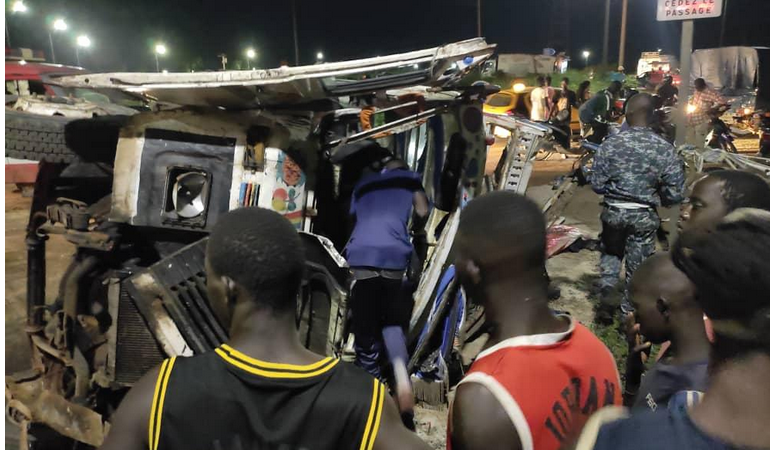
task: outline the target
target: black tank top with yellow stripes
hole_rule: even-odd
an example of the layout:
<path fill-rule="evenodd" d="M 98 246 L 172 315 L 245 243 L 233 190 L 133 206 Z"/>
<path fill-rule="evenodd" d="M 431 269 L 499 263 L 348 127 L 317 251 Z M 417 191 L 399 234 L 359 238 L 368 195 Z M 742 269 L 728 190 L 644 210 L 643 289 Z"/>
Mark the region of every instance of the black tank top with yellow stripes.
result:
<path fill-rule="evenodd" d="M 355 366 L 329 357 L 308 366 L 271 363 L 251 358 L 225 345 L 212 352 L 187 358 L 179 357 L 168 359 L 162 364 L 155 389 L 149 425 L 149 450 L 327 450 L 336 449 L 372 450 L 378 431 L 386 392 L 383 385 Z"/>

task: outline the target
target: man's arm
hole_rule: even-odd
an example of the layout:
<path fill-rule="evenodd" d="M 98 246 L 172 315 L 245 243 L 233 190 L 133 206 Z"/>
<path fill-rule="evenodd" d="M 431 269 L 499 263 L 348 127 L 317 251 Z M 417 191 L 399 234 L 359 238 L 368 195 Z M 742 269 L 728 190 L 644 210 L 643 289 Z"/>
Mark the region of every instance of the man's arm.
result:
<path fill-rule="evenodd" d="M 605 144 L 602 144 L 599 148 L 594 156 L 591 175 L 589 180 L 592 186 L 592 188 L 596 193 L 601 195 L 605 193 L 606 186 L 609 180 L 609 175 L 608 158 L 605 156 L 606 152 Z"/>
<path fill-rule="evenodd" d="M 148 450 L 148 430 L 150 413 L 155 387 L 160 367 L 156 367 L 144 375 L 125 396 L 111 421 L 111 428 L 100 450 Z"/>
<path fill-rule="evenodd" d="M 427 256 L 428 249 L 427 234 L 425 229 L 429 216 L 430 207 L 428 199 L 424 191 L 420 190 L 413 193 L 413 204 L 414 212 L 412 218 L 411 230 L 412 234 L 412 242 L 420 263 L 424 263 Z"/>
<path fill-rule="evenodd" d="M 663 206 L 669 206 L 680 203 L 684 200 L 685 186 L 685 180 L 686 176 L 684 170 L 684 163 L 675 153 L 672 147 L 666 160 L 666 166 L 661 168 L 662 173 L 661 178 L 661 183 L 659 191 L 661 202 Z"/>
<path fill-rule="evenodd" d="M 623 394 L 623 405 L 629 407 L 633 405 L 641 383 L 641 379 L 645 369 L 645 365 L 647 354 L 644 352 L 649 351 L 651 345 L 650 342 L 642 342 L 639 325 L 635 323 L 634 315 L 630 314 L 625 317 L 626 337 L 628 345 L 628 354 L 626 362 L 625 387 Z"/>
<path fill-rule="evenodd" d="M 408 430 L 403 424 L 393 400 L 390 396 L 386 396 L 383 407 L 382 418 L 380 423 L 380 427 L 374 442 L 373 450 L 427 450 L 431 448 L 414 433 Z"/>
<path fill-rule="evenodd" d="M 720 93 L 715 90 L 713 90 L 714 102 L 714 107 L 725 106 L 729 104 L 729 103 Z"/>
<path fill-rule="evenodd" d="M 506 412 L 492 393 L 485 387 L 477 383 L 465 383 L 458 387 L 451 415 L 451 444 L 453 450 L 484 450 L 492 448 L 511 450 L 520 450 L 522 446 L 518 433 Z"/>
<path fill-rule="evenodd" d="M 423 229 L 428 218 L 430 210 L 429 201 L 424 191 L 420 190 L 421 191 L 415 191 L 413 197 L 413 206 L 414 210 L 413 225 L 412 227 L 415 232 Z"/>

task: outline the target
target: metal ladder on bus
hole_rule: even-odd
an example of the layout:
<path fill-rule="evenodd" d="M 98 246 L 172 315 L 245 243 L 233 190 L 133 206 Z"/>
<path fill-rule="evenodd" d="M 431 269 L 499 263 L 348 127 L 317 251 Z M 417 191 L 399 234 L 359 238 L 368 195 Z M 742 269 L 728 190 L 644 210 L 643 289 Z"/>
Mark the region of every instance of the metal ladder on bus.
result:
<path fill-rule="evenodd" d="M 536 123 L 515 118 L 515 128 L 511 130 L 511 134 L 506 149 L 506 162 L 503 170 L 504 176 L 500 185 L 502 190 L 512 191 L 523 195 L 526 191 L 533 167 L 531 160 L 539 149 L 543 139 L 551 133 L 550 129 Z"/>

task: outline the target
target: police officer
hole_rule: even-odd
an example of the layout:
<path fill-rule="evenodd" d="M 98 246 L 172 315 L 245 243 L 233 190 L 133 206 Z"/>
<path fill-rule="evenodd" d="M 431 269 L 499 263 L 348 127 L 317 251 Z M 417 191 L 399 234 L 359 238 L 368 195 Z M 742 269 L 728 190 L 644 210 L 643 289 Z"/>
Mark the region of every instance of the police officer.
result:
<path fill-rule="evenodd" d="M 683 201 L 685 177 L 683 163 L 676 154 L 673 146 L 649 128 L 653 118 L 654 105 L 652 97 L 647 94 L 637 94 L 627 101 L 626 120 L 630 128 L 605 140 L 595 156 L 591 181 L 594 191 L 604 196 L 603 209 L 601 216 L 602 226 L 599 292 L 600 298 L 596 320 L 600 322 L 611 323 L 615 309 L 609 300 L 612 291 L 619 279 L 621 264 L 624 258 L 626 272 L 624 293 L 621 303 L 621 310 L 626 313 L 633 310 L 628 300 L 628 285 L 634 272 L 648 256 L 654 253 L 656 231 L 661 223 L 655 207 L 673 205 Z"/>

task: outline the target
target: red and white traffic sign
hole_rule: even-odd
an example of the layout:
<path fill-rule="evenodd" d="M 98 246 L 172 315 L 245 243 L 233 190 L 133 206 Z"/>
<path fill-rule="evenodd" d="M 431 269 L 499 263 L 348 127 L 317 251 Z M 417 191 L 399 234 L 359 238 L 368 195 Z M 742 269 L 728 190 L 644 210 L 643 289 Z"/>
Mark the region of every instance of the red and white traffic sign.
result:
<path fill-rule="evenodd" d="M 719 17 L 722 13 L 723 4 L 723 0 L 658 0 L 657 13 L 657 21 L 690 20 Z"/>

